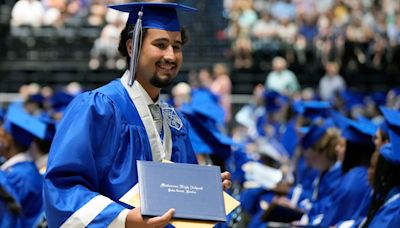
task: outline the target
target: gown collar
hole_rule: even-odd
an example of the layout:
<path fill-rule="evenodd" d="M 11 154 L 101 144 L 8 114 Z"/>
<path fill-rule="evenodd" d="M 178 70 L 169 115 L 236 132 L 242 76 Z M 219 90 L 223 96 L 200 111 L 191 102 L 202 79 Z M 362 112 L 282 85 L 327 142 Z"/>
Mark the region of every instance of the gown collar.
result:
<path fill-rule="evenodd" d="M 1 165 L 0 169 L 2 170 L 6 170 L 10 168 L 16 164 L 19 163 L 23 162 L 32 161 L 32 159 L 28 154 L 27 152 L 22 152 L 24 153 L 19 153 L 15 155 L 10 158 L 4 163 Z"/>

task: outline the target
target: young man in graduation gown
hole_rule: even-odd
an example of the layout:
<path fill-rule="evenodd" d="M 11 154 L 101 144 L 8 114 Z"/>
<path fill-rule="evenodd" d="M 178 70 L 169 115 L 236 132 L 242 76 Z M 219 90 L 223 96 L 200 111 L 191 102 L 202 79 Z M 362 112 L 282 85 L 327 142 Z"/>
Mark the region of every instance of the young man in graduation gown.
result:
<path fill-rule="evenodd" d="M 51 147 L 44 185 L 45 210 L 50 227 L 84 227 L 88 226 L 133 227 L 161 227 L 167 224 L 174 212 L 172 208 L 162 216 L 146 219 L 140 213 L 140 208 L 132 208 L 118 201 L 138 182 L 136 160 L 145 160 L 159 162 L 166 160 L 183 163 L 197 163 L 188 134 L 188 123 L 171 107 L 159 102 L 160 90 L 174 81 L 182 63 L 182 47 L 186 40 L 185 34 L 181 30 L 175 9 L 195 11 L 193 8 L 173 3 L 148 3 L 132 3 L 110 6 L 111 8 L 130 13 L 126 28 L 122 31 L 119 50 L 129 59 L 129 68 L 122 77 L 98 89 L 83 94 L 74 99 L 65 112 Z M 229 174 L 222 173 L 223 186 L 230 186 Z"/>

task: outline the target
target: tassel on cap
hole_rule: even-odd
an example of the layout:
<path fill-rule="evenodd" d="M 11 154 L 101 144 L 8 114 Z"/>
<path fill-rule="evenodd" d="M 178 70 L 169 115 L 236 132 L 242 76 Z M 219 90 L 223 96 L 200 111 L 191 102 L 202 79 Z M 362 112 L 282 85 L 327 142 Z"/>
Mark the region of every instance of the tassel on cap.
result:
<path fill-rule="evenodd" d="M 138 13 L 138 18 L 136 22 L 132 38 L 132 53 L 130 63 L 130 75 L 128 85 L 132 86 L 135 80 L 136 68 L 138 60 L 140 53 L 140 48 L 139 44 L 141 43 L 142 35 L 142 20 L 143 12 L 141 9 Z"/>

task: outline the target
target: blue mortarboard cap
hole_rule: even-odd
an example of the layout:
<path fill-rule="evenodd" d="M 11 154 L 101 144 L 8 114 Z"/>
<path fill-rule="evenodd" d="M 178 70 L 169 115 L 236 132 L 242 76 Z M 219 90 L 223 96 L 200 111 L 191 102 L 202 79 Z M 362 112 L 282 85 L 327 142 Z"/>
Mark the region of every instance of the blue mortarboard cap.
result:
<path fill-rule="evenodd" d="M 381 106 L 380 109 L 383 114 L 389 130 L 389 136 L 393 149 L 396 153 L 400 153 L 400 112 L 396 110 L 391 109 Z"/>
<path fill-rule="evenodd" d="M 111 5 L 108 7 L 116 10 L 129 13 L 127 24 L 136 24 L 138 17 L 139 11 L 142 11 L 143 15 L 141 19 L 143 28 L 153 28 L 165 30 L 170 31 L 180 31 L 181 27 L 179 21 L 176 10 L 193 11 L 198 11 L 195 8 L 180 4 L 176 3 L 145 2 L 131 2 L 131 3 Z"/>
<path fill-rule="evenodd" d="M 400 151 L 394 149 L 391 143 L 388 143 L 384 145 L 380 148 L 380 154 L 389 162 L 396 165 L 400 165 Z"/>
<path fill-rule="evenodd" d="M 346 140 L 359 144 L 372 144 L 372 136 L 374 136 L 376 132 L 376 126 L 368 124 L 367 122 L 357 122 L 349 119 L 347 120 L 349 124 L 342 130 L 342 135 Z"/>
<path fill-rule="evenodd" d="M 71 95 L 64 92 L 57 92 L 51 97 L 50 102 L 52 107 L 56 112 L 63 111 L 73 99 L 74 97 Z"/>
<path fill-rule="evenodd" d="M 314 101 L 298 101 L 293 103 L 293 107 L 296 112 L 301 114 L 305 117 L 313 119 L 320 117 L 325 117 L 329 116 L 329 110 L 331 109 L 331 105 L 329 102 L 323 101 L 318 101 L 312 100 Z"/>
<path fill-rule="evenodd" d="M 33 139 L 33 135 L 31 133 L 28 129 L 32 127 L 33 128 L 38 127 L 40 132 L 40 125 L 36 127 L 36 121 L 32 121 L 33 117 L 29 116 L 26 112 L 21 109 L 12 107 L 9 107 L 3 126 L 4 130 L 13 137 L 13 139 L 21 145 L 27 147 L 30 145 Z"/>
<path fill-rule="evenodd" d="M 309 131 L 305 134 L 301 141 L 302 147 L 305 149 L 307 149 L 311 147 L 317 142 L 321 139 L 321 138 L 326 132 L 329 128 L 334 127 L 334 121 L 331 119 L 327 119 L 323 120 L 323 123 L 313 123 L 310 127 Z"/>
<path fill-rule="evenodd" d="M 330 116 L 333 120 L 335 124 L 338 128 L 342 130 L 346 128 L 349 124 L 349 119 L 342 114 L 337 111 L 333 110 L 330 111 Z"/>
<path fill-rule="evenodd" d="M 385 120 L 383 121 L 382 122 L 379 126 L 379 129 L 383 132 L 388 135 L 389 133 L 389 128 L 387 123 Z"/>
<path fill-rule="evenodd" d="M 371 94 L 370 93 L 370 97 L 373 102 L 374 100 L 374 103 L 378 106 L 385 105 L 386 101 L 386 92 L 375 92 Z"/>
<path fill-rule="evenodd" d="M 344 91 L 340 94 L 343 99 L 345 103 L 345 106 L 347 110 L 351 110 L 354 106 L 364 106 L 364 96 L 362 93 L 354 91 L 347 90 L 345 91 Z"/>
<path fill-rule="evenodd" d="M 377 130 L 378 128 L 378 126 L 373 122 L 369 119 L 361 115 L 360 115 L 357 117 L 357 121 L 363 124 L 365 128 L 370 128 L 366 131 L 371 132 L 375 132 L 374 134 L 375 134 Z"/>
<path fill-rule="evenodd" d="M 47 116 L 39 116 L 41 117 L 36 117 L 38 120 L 39 121 L 46 125 L 46 129 L 44 134 L 39 135 L 33 134 L 37 137 L 43 140 L 48 141 L 52 141 L 55 135 L 56 131 L 56 122 L 49 117 Z M 43 137 L 38 137 L 41 136 Z"/>
<path fill-rule="evenodd" d="M 191 12 L 197 11 L 197 9 L 184 5 L 176 3 L 145 2 L 134 2 L 132 3 L 110 5 L 109 7 L 116 10 L 129 13 L 127 24 L 134 24 L 135 26 L 132 38 L 132 56 L 130 62 L 130 76 L 128 84 L 130 86 L 132 86 L 135 79 L 136 67 L 140 53 L 140 49 L 139 45 L 142 35 L 142 28 L 151 28 L 164 30 L 169 31 L 177 32 L 181 30 L 176 10 L 193 11 Z"/>
<path fill-rule="evenodd" d="M 34 136 L 40 139 L 50 141 L 52 140 L 55 134 L 55 126 L 53 120 L 35 117 L 18 108 L 9 108 L 4 126 L 5 130 L 12 135 L 14 139 L 24 146 L 29 146 Z"/>
<path fill-rule="evenodd" d="M 28 101 L 33 102 L 40 104 L 44 104 L 43 103 L 45 99 L 41 94 L 32 94 L 34 95 L 30 95 L 28 98 Z"/>
<path fill-rule="evenodd" d="M 288 98 L 281 94 L 275 91 L 271 90 L 266 90 L 263 95 L 264 97 L 266 111 L 272 113 L 278 111 L 282 106 L 288 102 Z"/>

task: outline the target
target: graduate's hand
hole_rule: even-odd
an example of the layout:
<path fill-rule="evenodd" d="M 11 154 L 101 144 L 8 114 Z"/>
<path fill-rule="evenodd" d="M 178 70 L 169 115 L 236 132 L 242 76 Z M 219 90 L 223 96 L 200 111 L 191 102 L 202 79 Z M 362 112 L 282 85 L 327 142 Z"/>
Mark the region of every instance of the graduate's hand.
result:
<path fill-rule="evenodd" d="M 141 214 L 140 207 L 137 207 L 128 212 L 128 214 L 126 218 L 125 227 L 128 228 L 148 228 L 163 227 L 167 225 L 170 221 L 175 211 L 175 209 L 169 209 L 166 213 L 161 216 L 154 217 L 150 218 L 144 218 Z"/>
<path fill-rule="evenodd" d="M 294 207 L 291 202 L 290 199 L 289 199 L 285 196 L 276 196 L 273 198 L 273 202 L 279 204 L 279 205 L 291 208 L 295 208 Z"/>
<path fill-rule="evenodd" d="M 231 174 L 229 172 L 225 171 L 226 172 L 221 173 L 222 183 L 223 189 L 224 191 L 230 188 L 232 184 L 231 181 Z"/>

